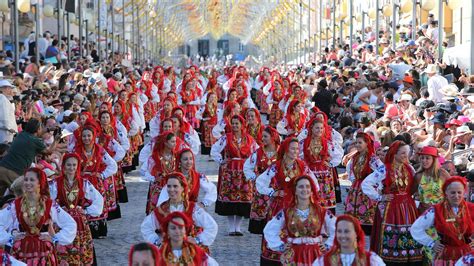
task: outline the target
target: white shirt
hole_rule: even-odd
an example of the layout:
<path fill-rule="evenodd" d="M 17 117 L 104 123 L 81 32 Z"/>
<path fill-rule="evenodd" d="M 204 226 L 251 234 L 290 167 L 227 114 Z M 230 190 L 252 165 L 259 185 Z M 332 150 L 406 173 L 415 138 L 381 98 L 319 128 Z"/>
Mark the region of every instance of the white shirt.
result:
<path fill-rule="evenodd" d="M 448 85 L 448 83 L 447 79 L 437 74 L 429 78 L 427 83 L 429 95 L 428 100 L 432 100 L 436 103 L 440 102 L 444 102 L 443 97 L 443 93 L 442 95 L 440 91 L 443 87 Z"/>
<path fill-rule="evenodd" d="M 196 236 L 200 241 L 203 245 L 208 246 L 212 245 L 216 237 L 218 230 L 218 226 L 217 224 L 210 214 L 209 214 L 203 209 L 197 205 L 195 205 L 192 215 L 193 224 L 197 226 L 202 228 L 203 230 L 200 234 Z M 146 216 L 141 226 L 141 232 L 144 239 L 149 242 L 155 244 L 161 243 L 161 233 L 159 236 L 156 232 L 157 229 L 160 229 L 160 225 L 155 216 L 154 212 Z M 170 205 L 170 213 L 178 211 L 183 212 L 185 207 L 181 204 L 177 206 Z"/>

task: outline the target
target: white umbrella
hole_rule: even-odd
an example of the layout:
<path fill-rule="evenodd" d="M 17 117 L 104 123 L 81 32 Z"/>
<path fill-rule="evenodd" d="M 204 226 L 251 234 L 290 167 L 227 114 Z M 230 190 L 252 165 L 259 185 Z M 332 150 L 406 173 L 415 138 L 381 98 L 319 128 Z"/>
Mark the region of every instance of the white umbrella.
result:
<path fill-rule="evenodd" d="M 462 69 L 466 69 L 470 67 L 470 42 L 466 42 L 466 43 L 460 45 L 445 49 L 445 50 L 443 54 L 443 62 L 448 65 L 458 66 L 458 67 Z"/>

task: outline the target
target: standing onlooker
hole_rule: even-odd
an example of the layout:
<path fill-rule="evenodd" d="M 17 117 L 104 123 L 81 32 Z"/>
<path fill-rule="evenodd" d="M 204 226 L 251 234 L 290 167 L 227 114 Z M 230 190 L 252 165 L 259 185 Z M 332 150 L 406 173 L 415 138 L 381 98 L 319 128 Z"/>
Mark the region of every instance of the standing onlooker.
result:
<path fill-rule="evenodd" d="M 16 134 L 18 130 L 17 127 L 15 113 L 15 105 L 11 102 L 13 99 L 13 90 L 14 86 L 10 82 L 6 80 L 1 80 L 0 83 L 0 143 L 8 143 L 12 142 L 14 134 Z"/>
<path fill-rule="evenodd" d="M 436 103 L 445 101 L 443 99 L 443 94 L 441 94 L 440 90 L 444 87 L 448 85 L 448 83 L 447 79 L 437 73 L 437 66 L 434 64 L 429 64 L 425 70 L 424 72 L 429 76 L 428 82 L 427 83 L 429 95 L 431 96 L 427 99 L 432 100 Z"/>
<path fill-rule="evenodd" d="M 40 137 L 42 134 L 41 122 L 36 119 L 30 119 L 26 124 L 23 131 L 17 135 L 13 141 L 7 154 L 0 162 L 0 196 L 3 196 L 6 190 L 18 176 L 24 174 L 25 170 L 29 168 L 37 155 L 45 150 L 46 147 L 43 141 Z M 51 147 L 52 149 L 56 146 L 54 142 Z"/>

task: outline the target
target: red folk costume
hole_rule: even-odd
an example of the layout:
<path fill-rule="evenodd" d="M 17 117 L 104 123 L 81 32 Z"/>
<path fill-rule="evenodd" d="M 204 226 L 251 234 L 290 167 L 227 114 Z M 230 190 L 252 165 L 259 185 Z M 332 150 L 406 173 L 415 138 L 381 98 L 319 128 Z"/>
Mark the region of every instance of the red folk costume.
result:
<path fill-rule="evenodd" d="M 261 113 L 266 114 L 268 114 L 270 110 L 269 111 L 269 106 L 266 101 L 266 97 L 263 92 L 263 88 L 270 82 L 270 79 L 269 79 L 265 76 L 266 74 L 269 70 L 268 68 L 263 68 L 260 73 L 258 77 L 258 82 L 262 84 L 262 87 L 258 90 L 257 91 L 257 98 L 258 100 Z"/>
<path fill-rule="evenodd" d="M 145 122 L 149 122 L 153 117 L 156 114 L 157 108 L 156 104 L 152 102 L 153 97 L 151 93 L 152 93 L 153 85 L 153 80 L 149 78 L 150 74 L 149 72 L 144 72 L 142 76 L 142 78 L 140 82 L 143 93 L 148 97 L 148 101 L 145 103 L 144 108 L 144 112 Z"/>
<path fill-rule="evenodd" d="M 141 131 L 133 136 L 130 137 L 130 148 L 126 155 L 124 159 L 125 162 L 132 162 L 135 155 L 136 156 L 139 152 L 140 147 L 143 143 L 143 139 L 141 133 Z M 126 112 L 127 116 L 132 120 L 133 120 L 133 110 L 134 110 L 138 113 L 140 108 L 139 107 L 137 103 L 133 103 L 132 100 L 132 96 L 139 96 L 135 93 L 130 93 L 129 96 L 124 113 Z M 138 125 L 137 121 L 134 122 Z"/>
<path fill-rule="evenodd" d="M 263 123 L 260 116 L 260 112 L 256 109 L 254 108 L 250 108 L 245 111 L 245 117 L 247 118 L 250 112 L 254 111 L 256 119 L 256 122 L 252 124 L 248 123 L 246 124 L 247 132 L 252 136 L 259 146 L 263 145 L 262 144 L 262 136 L 264 128 Z"/>
<path fill-rule="evenodd" d="M 352 223 L 354 227 L 356 234 L 356 238 L 357 244 L 355 252 L 355 257 L 352 265 L 363 266 L 378 266 L 371 264 L 371 252 L 365 251 L 365 237 L 364 232 L 361 227 L 357 219 L 352 216 L 348 215 L 341 215 L 337 218 L 336 225 L 336 229 L 337 225 L 340 221 L 347 221 Z M 332 247 L 324 256 L 324 265 L 331 266 L 336 266 L 343 265 L 341 259 L 341 248 L 340 244 L 337 240 L 337 229 L 336 232 L 336 236 Z"/>
<path fill-rule="evenodd" d="M 87 217 L 84 211 L 91 203 L 85 198 L 84 181 L 80 173 L 79 167 L 76 172 L 75 181 L 73 185 L 69 186 L 66 179 L 65 171 L 65 162 L 70 158 L 76 158 L 79 163 L 81 160 L 78 154 L 70 153 L 65 155 L 62 159 L 63 163 L 60 176 L 56 179 L 57 189 L 57 195 L 56 202 L 73 218 L 77 225 L 77 232 L 76 237 L 71 245 L 64 246 L 58 245 L 57 248 L 57 252 L 59 264 L 66 263 L 69 265 L 92 265 L 93 261 L 93 242 L 91 232 L 87 222 Z"/>
<path fill-rule="evenodd" d="M 154 142 L 153 150 L 148 162 L 149 166 L 152 166 L 151 170 L 151 174 L 154 178 L 154 181 L 150 182 L 149 187 L 147 199 L 146 213 L 147 215 L 152 212 L 155 208 L 157 204 L 160 193 L 164 185 L 164 177 L 168 174 L 174 171 L 176 167 L 176 149 L 171 150 L 171 154 L 167 157 L 164 153 L 165 148 L 165 144 L 168 140 L 169 136 L 175 137 L 173 133 L 169 131 L 166 131 L 159 135 Z M 179 145 L 178 140 L 180 138 L 176 138 L 176 148 Z"/>
<path fill-rule="evenodd" d="M 218 183 L 218 196 L 215 209 L 217 214 L 226 216 L 231 215 L 243 216 L 248 218 L 250 213 L 250 205 L 252 200 L 253 190 L 253 185 L 251 181 L 247 181 L 243 172 L 243 166 L 245 161 L 251 154 L 254 150 L 256 145 L 255 140 L 246 132 L 244 119 L 240 116 L 238 116 L 243 128 L 240 140 L 232 133 L 227 133 L 226 136 L 213 145 L 223 146 L 222 141 L 226 142 L 223 152 L 224 163 L 220 165 Z"/>
<path fill-rule="evenodd" d="M 345 213 L 357 218 L 366 234 L 370 234 L 371 231 L 376 208 L 376 202 L 367 197 L 362 191 L 361 185 L 363 180 L 372 172 L 371 164 L 376 166 L 380 160 L 378 160 L 375 153 L 374 142 L 371 136 L 366 133 L 358 133 L 357 138 L 362 137 L 367 145 L 367 151 L 364 153 L 356 152 L 350 162 L 350 168 L 349 175 L 353 176 L 354 180 L 351 179 L 352 183 L 351 187 L 346 198 L 345 207 Z"/>
<path fill-rule="evenodd" d="M 84 179 L 88 180 L 101 194 L 104 198 L 104 206 L 102 214 L 97 217 L 93 217 L 87 216 L 93 237 L 104 236 L 107 234 L 107 228 L 106 221 L 108 214 L 107 202 L 105 202 L 107 182 L 101 177 L 101 173 L 106 169 L 106 165 L 103 160 L 104 155 L 106 151 L 102 146 L 93 141 L 91 152 L 87 152 L 82 141 L 82 136 L 81 136 L 75 148 L 75 153 L 79 155 L 80 159 L 80 170 Z M 96 140 L 96 133 L 99 126 L 89 121 L 81 131 L 81 135 L 85 129 L 91 130 L 93 134 L 92 140 Z"/>
<path fill-rule="evenodd" d="M 161 246 L 159 251 L 160 255 L 159 265 L 167 266 L 184 265 L 197 265 L 204 266 L 208 265 L 207 260 L 207 256 L 206 252 L 202 248 L 197 245 L 187 241 L 187 237 L 185 236 L 181 250 L 181 255 L 178 259 L 174 254 L 169 240 L 169 237 L 165 235 L 164 240 Z M 192 223 L 189 217 L 185 213 L 179 212 L 174 212 L 161 220 L 160 228 L 168 228 L 169 223 L 173 223 L 178 226 L 184 226 L 187 233 L 191 231 Z M 172 220 L 176 218 L 181 218 L 184 222 L 184 224 L 179 224 Z"/>
<path fill-rule="evenodd" d="M 249 226 L 249 232 L 256 234 L 262 234 L 265 225 L 267 221 L 267 215 L 270 202 L 271 198 L 267 195 L 261 195 L 255 188 L 251 206 Z M 259 146 L 261 147 L 255 152 L 256 156 L 255 158 L 252 156 L 251 160 L 255 159 L 255 162 L 251 163 L 256 165 L 254 171 L 257 177 L 258 176 L 263 173 L 266 169 L 276 162 L 277 156 L 276 152 L 272 154 L 268 154 L 264 151 L 263 146 Z M 274 128 L 268 127 L 264 131 L 269 131 L 271 136 L 272 141 L 276 146 L 277 151 L 280 144 L 280 138 L 278 132 Z"/>
<path fill-rule="evenodd" d="M 192 218 L 198 194 L 199 194 L 199 176 L 189 181 L 193 182 L 190 187 L 186 177 L 180 173 L 175 172 L 174 175 L 178 175 L 181 180 L 181 184 L 183 187 L 184 192 L 185 190 L 183 201 L 184 210 L 183 213 L 191 220 L 190 228 L 188 236 L 195 237 L 202 232 L 203 228 L 196 226 Z M 171 213 L 170 206 L 170 202 L 171 201 L 167 200 L 154 209 L 153 212 L 156 219 L 162 225 L 166 217 Z M 201 245 L 200 247 L 204 249 L 209 254 L 209 247 Z M 195 183 L 197 179 L 197 184 Z"/>
<path fill-rule="evenodd" d="M 118 197 L 117 193 L 118 187 L 118 183 L 123 190 L 124 184 L 124 176 L 121 166 L 121 162 L 117 162 L 118 166 L 117 173 L 112 176 L 105 179 L 104 181 L 105 195 L 104 199 L 105 201 L 105 205 L 108 210 L 108 220 L 116 219 L 121 217 L 121 213 L 120 208 L 117 201 Z M 114 157 L 116 153 L 113 149 L 113 140 L 117 141 L 118 137 L 118 132 L 115 118 L 110 111 L 104 111 L 99 114 L 99 119 L 105 114 L 109 114 L 110 118 L 110 124 L 106 126 L 101 125 L 101 131 L 99 135 L 99 145 L 101 145 L 111 157 Z"/>
<path fill-rule="evenodd" d="M 156 66 L 154 69 L 152 77 L 153 83 L 157 88 L 158 90 L 158 94 L 160 98 L 160 99 L 164 99 L 166 96 L 166 92 L 163 90 L 165 89 L 164 84 L 165 79 L 164 75 L 164 71 L 162 67 L 160 66 Z"/>
<path fill-rule="evenodd" d="M 283 99 L 285 95 L 285 91 L 283 86 L 283 82 L 280 80 L 275 80 L 274 83 L 276 82 L 280 84 L 280 88 L 276 89 L 274 85 L 270 88 L 271 97 L 274 102 L 277 102 L 271 105 L 269 120 L 269 125 L 275 128 L 278 123 L 283 117 L 284 113 L 283 112 L 279 107 L 279 102 Z"/>
<path fill-rule="evenodd" d="M 370 249 L 379 254 L 382 259 L 387 262 L 406 263 L 417 263 L 422 261 L 421 245 L 416 242 L 412 237 L 409 230 L 411 226 L 418 217 L 418 212 L 413 197 L 414 171 L 411 166 L 407 162 L 397 165 L 394 163 L 395 155 L 399 149 L 403 145 L 401 141 L 395 141 L 390 147 L 385 158 L 385 178 L 383 181 L 382 195 L 392 194 L 395 197 L 390 201 L 380 201 L 377 208 L 372 232 Z M 374 172 L 373 174 L 379 175 L 384 173 L 380 173 Z"/>
<path fill-rule="evenodd" d="M 212 134 L 212 130 L 218 122 L 217 108 L 217 104 L 211 103 L 210 104 L 209 99 L 210 95 L 216 95 L 212 92 L 207 95 L 207 99 L 206 104 L 204 107 L 204 112 L 202 113 L 201 130 L 203 139 L 201 148 L 202 154 L 209 154 L 212 145 L 216 142 L 216 138 Z"/>
<path fill-rule="evenodd" d="M 295 109 L 296 105 L 301 103 L 297 100 L 292 100 L 289 105 L 285 116 L 287 124 L 286 127 L 287 130 L 292 133 L 287 136 L 297 136 L 303 129 L 305 125 L 306 120 L 306 116 L 305 114 L 300 112 L 300 113 L 295 114 Z"/>
<path fill-rule="evenodd" d="M 318 180 L 321 193 L 322 206 L 329 209 L 336 207 L 336 203 L 335 184 L 334 179 L 338 178 L 336 173 L 332 167 L 330 167 L 329 140 L 327 137 L 326 129 L 321 137 L 313 136 L 312 128 L 315 123 L 322 123 L 324 126 L 324 121 L 317 118 L 314 118 L 307 123 L 308 135 L 304 141 L 303 148 L 304 159 L 306 163 Z"/>
<path fill-rule="evenodd" d="M 32 168 L 26 171 L 32 171 L 37 173 L 40 184 L 40 199 L 39 208 L 34 210 L 35 212 L 33 216 L 30 209 L 27 205 L 27 200 L 22 197 L 15 199 L 13 203 L 14 204 L 20 232 L 25 232 L 25 237 L 14 242 L 12 248 L 12 256 L 25 263 L 28 265 L 57 265 L 58 263 L 55 248 L 52 242 L 40 240 L 40 234 L 44 232 L 51 232 L 52 228 L 51 219 L 51 209 L 53 202 L 49 197 L 49 191 L 45 173 L 37 168 Z"/>
<path fill-rule="evenodd" d="M 283 214 L 285 217 L 285 223 L 284 228 L 282 231 L 283 239 L 291 239 L 308 237 L 309 238 L 316 238 L 321 236 L 321 230 L 325 222 L 326 210 L 319 204 L 320 200 L 317 192 L 318 190 L 312 179 L 307 176 L 301 176 L 292 180 L 290 187 L 292 191 L 286 195 L 286 206 L 283 210 Z M 281 255 L 281 262 L 285 265 L 311 265 L 318 257 L 322 256 L 322 252 L 320 249 L 319 244 L 296 244 L 292 243 Z M 308 216 L 303 222 L 297 214 L 297 202 L 295 192 L 296 183 L 303 178 L 310 181 L 312 195 L 310 199 L 310 208 Z"/>
<path fill-rule="evenodd" d="M 199 99 L 199 89 L 197 89 L 194 85 L 192 88 L 188 88 L 189 86 L 196 79 L 191 79 L 187 81 L 183 81 L 182 90 L 181 88 L 180 95 L 181 99 L 184 109 L 185 107 L 185 112 L 187 121 L 190 121 L 191 125 L 195 128 L 199 128 L 199 122 L 196 118 L 196 113 L 198 109 L 198 108 L 197 104 L 191 104 Z"/>
<path fill-rule="evenodd" d="M 474 205 L 463 198 L 459 206 L 457 214 L 454 213 L 445 196 L 444 201 L 434 206 L 435 218 L 434 225 L 437 232 L 444 247 L 443 251 L 435 256 L 435 265 L 454 265 L 458 259 L 472 251 L 469 243 L 474 232 L 474 220 L 473 216 L 474 212 Z M 443 192 L 446 194 L 447 187 L 454 182 L 459 182 L 464 185 L 465 190 L 466 192 L 467 185 L 465 179 L 461 177 L 452 177 L 447 180 L 443 186 Z"/>
<path fill-rule="evenodd" d="M 300 176 L 307 174 L 308 168 L 303 160 L 297 159 L 295 161 L 290 168 L 286 166 L 283 159 L 286 152 L 288 151 L 290 143 L 297 141 L 296 139 L 288 138 L 283 141 L 278 150 L 277 159 L 274 165 L 271 166 L 275 172 L 275 176 L 271 179 L 270 187 L 275 191 L 281 190 L 285 192 L 285 195 L 289 195 L 292 193 L 290 184 L 292 180 Z M 279 211 L 283 209 L 285 201 L 285 197 L 275 196 L 271 198 L 267 214 L 267 221 L 271 220 Z M 264 238 L 262 238 L 262 251 L 261 258 L 265 261 L 276 262 L 280 261 L 281 252 L 274 251 L 267 247 L 267 244 Z"/>

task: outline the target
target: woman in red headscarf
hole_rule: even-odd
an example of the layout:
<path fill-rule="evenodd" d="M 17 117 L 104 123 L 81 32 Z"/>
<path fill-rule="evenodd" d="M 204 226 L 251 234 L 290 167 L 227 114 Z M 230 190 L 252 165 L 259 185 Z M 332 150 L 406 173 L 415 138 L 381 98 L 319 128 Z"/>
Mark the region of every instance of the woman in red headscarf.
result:
<path fill-rule="evenodd" d="M 292 179 L 289 188 L 289 192 L 285 197 L 285 207 L 276 214 L 267 224 L 264 229 L 264 237 L 269 248 L 275 251 L 282 252 L 280 259 L 283 265 L 310 265 L 326 251 L 328 247 L 332 245 L 334 237 L 336 217 L 319 204 L 318 189 L 310 176 L 303 175 Z M 321 230 L 323 226 L 328 234 L 328 238 L 324 244 L 321 234 Z"/>
<path fill-rule="evenodd" d="M 278 148 L 280 144 L 280 137 L 278 133 L 274 128 L 268 126 L 263 130 L 262 137 L 262 143 L 257 151 L 252 154 L 244 163 L 244 172 L 246 179 L 255 182 L 255 179 L 261 174 L 272 164 L 276 161 Z M 261 195 L 255 188 L 250 213 L 249 232 L 256 234 L 263 234 L 263 229 L 267 221 L 267 211 L 269 206 L 270 198 L 268 195 Z"/>
<path fill-rule="evenodd" d="M 245 111 L 246 126 L 247 132 L 252 136 L 259 146 L 262 145 L 262 136 L 264 127 L 260 115 L 259 111 L 255 108 L 250 108 Z"/>
<path fill-rule="evenodd" d="M 370 235 L 372 229 L 373 219 L 375 214 L 376 202 L 367 197 L 362 191 L 361 186 L 362 181 L 370 174 L 374 171 L 383 166 L 383 164 L 375 153 L 374 142 L 372 138 L 369 134 L 360 132 L 356 135 L 355 146 L 357 151 L 349 161 L 346 167 L 346 171 L 352 184 L 347 195 L 345 205 L 345 213 L 351 215 L 359 220 L 361 225 L 364 230 L 365 234 Z"/>
<path fill-rule="evenodd" d="M 279 108 L 279 104 L 282 99 L 284 98 L 285 94 L 285 90 L 284 90 L 282 82 L 279 80 L 275 80 L 272 87 L 271 87 L 267 97 L 266 98 L 266 102 L 270 107 L 269 125 L 273 127 L 276 127 L 277 125 L 283 117 L 283 111 Z"/>
<path fill-rule="evenodd" d="M 266 195 L 270 197 L 269 207 L 267 213 L 267 221 L 271 219 L 284 207 L 285 197 L 291 193 L 290 182 L 295 178 L 302 175 L 309 175 L 317 185 L 317 180 L 304 161 L 298 158 L 299 152 L 299 143 L 297 139 L 291 137 L 284 140 L 278 149 L 277 160 L 262 173 L 257 178 L 255 183 L 258 193 L 262 195 Z M 281 252 L 273 250 L 268 248 L 264 238 L 263 238 L 261 260 L 262 264 L 273 264 L 280 261 Z"/>
<path fill-rule="evenodd" d="M 131 93 L 127 102 L 126 111 L 128 116 L 132 118 L 132 123 L 136 125 L 137 129 L 135 135 L 131 132 L 130 144 L 130 148 L 126 156 L 126 161 L 132 160 L 132 169 L 135 169 L 136 166 L 138 166 L 137 156 L 139 152 L 140 147 L 143 143 L 143 138 L 142 134 L 146 127 L 144 115 L 143 107 L 138 97 L 137 93 Z"/>
<path fill-rule="evenodd" d="M 151 120 L 149 123 L 150 131 L 150 136 L 153 138 L 159 135 L 160 133 L 160 126 L 162 121 L 167 118 L 170 118 L 172 114 L 173 109 L 176 107 L 176 103 L 172 98 L 168 97 L 165 97 L 162 103 L 162 107 L 157 113 Z"/>
<path fill-rule="evenodd" d="M 455 176 L 447 179 L 443 185 L 442 189 L 444 196 L 444 200 L 430 208 L 414 222 L 410 230 L 411 234 L 415 240 L 424 246 L 426 246 L 434 251 L 433 265 L 454 265 L 458 259 L 467 254 L 474 248 L 474 242 L 472 241 L 474 234 L 474 205 L 464 199 L 467 189 L 467 182 L 464 177 Z M 434 225 L 438 237 L 434 239 L 425 232 Z"/>
<path fill-rule="evenodd" d="M 216 266 L 219 264 L 195 243 L 188 239 L 188 235 L 191 229 L 192 223 L 187 215 L 181 212 L 174 212 L 165 217 L 160 226 L 164 229 L 164 236 L 163 243 L 160 247 L 160 260 L 159 265 L 167 266 L 178 265 L 193 265 Z"/>
<path fill-rule="evenodd" d="M 277 128 L 278 132 L 282 135 L 289 136 L 297 136 L 304 128 L 306 121 L 306 115 L 304 111 L 304 106 L 300 101 L 296 100 L 292 100 L 289 105 L 284 118 L 277 124 Z"/>
<path fill-rule="evenodd" d="M 98 144 L 104 148 L 111 157 L 112 155 L 118 166 L 117 173 L 111 177 L 104 180 L 105 194 L 105 205 L 108 210 L 108 220 L 116 219 L 121 217 L 120 207 L 118 204 L 118 197 L 117 192 L 119 182 L 122 190 L 124 186 L 124 181 L 123 172 L 121 167 L 122 161 L 126 154 L 126 149 L 129 149 L 130 145 L 123 147 L 119 141 L 119 139 L 123 137 L 126 132 L 119 132 L 116 120 L 110 111 L 106 110 L 99 113 L 100 131 L 98 140 Z M 129 144 L 127 139 L 126 144 Z"/>
<path fill-rule="evenodd" d="M 216 138 L 212 135 L 212 130 L 218 122 L 218 113 L 217 115 L 218 107 L 218 101 L 217 94 L 213 92 L 208 92 L 207 97 L 206 104 L 200 108 L 196 115 L 197 119 L 201 120 L 201 133 L 202 139 L 201 144 L 201 153 L 209 155 L 212 145 L 216 142 Z"/>
<path fill-rule="evenodd" d="M 336 201 L 335 181 L 334 180 L 338 178 L 337 173 L 333 168 L 336 167 L 341 163 L 344 152 L 339 143 L 329 140 L 327 137 L 324 121 L 316 117 L 307 123 L 307 135 L 304 139 L 300 134 L 300 141 L 302 144 L 302 148 L 304 160 L 318 180 L 322 194 L 321 197 L 321 205 L 335 213 Z"/>
<path fill-rule="evenodd" d="M 224 111 L 221 118 L 218 123 L 214 126 L 212 130 L 212 134 L 214 138 L 218 139 L 222 136 L 222 132 L 226 134 L 231 132 L 231 125 L 230 121 L 231 117 L 235 116 L 236 115 L 240 115 L 241 111 L 241 108 L 239 104 L 235 102 L 232 102 L 227 105 L 224 109 Z M 218 116 L 219 118 L 219 114 L 218 112 Z"/>
<path fill-rule="evenodd" d="M 266 68 L 262 68 L 257 78 L 256 84 L 257 96 L 260 111 L 264 114 L 269 114 L 270 108 L 266 101 L 266 97 L 265 90 L 269 91 L 267 90 L 269 89 L 264 89 L 272 85 L 272 83 L 271 85 L 272 79 L 269 72 L 269 69 L 265 67 Z"/>
<path fill-rule="evenodd" d="M 209 181 L 205 175 L 196 171 L 195 166 L 195 159 L 192 150 L 188 148 L 184 148 L 177 153 L 177 158 L 176 171 L 184 175 L 189 186 L 188 192 L 188 196 L 189 200 L 195 202 L 199 202 L 201 207 L 207 207 L 211 205 L 216 202 L 217 196 L 217 189 L 215 185 L 210 181 Z M 160 194 L 158 205 L 170 198 L 166 189 L 163 189 Z M 198 200 L 199 196 L 202 192 L 203 196 L 201 200 Z"/>
<path fill-rule="evenodd" d="M 252 182 L 246 180 L 243 171 L 243 166 L 245 161 L 258 147 L 257 143 L 247 132 L 245 128 L 245 120 L 240 116 L 235 115 L 230 119 L 232 131 L 221 137 L 211 148 L 211 156 L 216 162 L 220 164 L 218 184 L 218 197 L 215 210 L 218 215 L 228 216 L 229 228 L 229 235 L 234 236 L 242 236 L 240 228 L 243 216 L 249 218 L 250 210 L 250 205 L 252 200 L 253 190 Z"/>
<path fill-rule="evenodd" d="M 12 256 L 21 261 L 29 265 L 58 265 L 55 249 L 55 244 L 68 245 L 72 243 L 76 237 L 77 225 L 73 218 L 54 201 L 49 196 L 49 191 L 46 176 L 44 172 L 37 168 L 30 168 L 25 172 L 22 188 L 23 192 L 23 196 L 17 198 L 5 208 L 0 211 L 0 244 L 10 246 Z"/>
<path fill-rule="evenodd" d="M 199 135 L 195 129 L 187 122 L 183 119 L 183 117 L 175 114 L 171 116 L 171 119 L 173 123 L 173 132 L 176 136 L 185 141 L 185 142 L 193 151 L 195 155 L 199 154 L 199 150 L 201 145 L 201 141 L 200 140 Z"/>
<path fill-rule="evenodd" d="M 194 128 L 199 128 L 199 122 L 196 118 L 196 113 L 198 109 L 198 106 L 200 102 L 200 92 L 197 88 L 196 81 L 195 79 L 190 79 L 189 81 L 183 82 L 183 86 L 178 96 L 178 105 L 185 107 L 186 118 L 188 122 L 189 120 L 191 124 Z"/>
<path fill-rule="evenodd" d="M 84 179 L 88 180 L 101 194 L 105 199 L 106 195 L 106 184 L 109 184 L 106 180 L 116 174 L 118 167 L 115 161 L 102 146 L 96 143 L 97 133 L 99 126 L 92 121 L 88 121 L 81 131 L 81 135 L 80 140 L 76 146 L 74 152 L 78 154 L 80 158 L 80 170 Z M 108 215 L 108 209 L 106 204 L 104 207 L 102 214 L 96 217 L 88 216 L 89 223 L 93 238 L 104 238 L 107 234 L 107 226 L 106 219 Z"/>
<path fill-rule="evenodd" d="M 161 229 L 160 225 L 168 214 L 175 212 L 183 212 L 189 217 L 192 222 L 188 237 L 195 243 L 199 245 L 209 253 L 209 247 L 213 242 L 217 234 L 218 227 L 217 224 L 210 214 L 209 214 L 200 206 L 195 202 L 190 200 L 189 195 L 189 187 L 185 177 L 180 173 L 174 172 L 165 176 L 166 180 L 166 190 L 168 191 L 169 199 L 158 205 L 151 214 L 145 218 L 141 226 L 141 231 L 143 236 L 147 241 L 156 245 L 162 244 L 164 231 Z"/>
<path fill-rule="evenodd" d="M 61 172 L 60 176 L 50 184 L 50 193 L 51 199 L 56 201 L 66 212 L 70 214 L 77 224 L 77 232 L 76 237 L 71 245 L 57 245 L 57 250 L 58 260 L 59 264 L 78 265 L 92 265 L 94 260 L 93 253 L 94 248 L 90 229 L 87 223 L 87 216 L 95 217 L 101 215 L 104 204 L 104 199 L 89 181 L 83 179 L 80 173 L 80 156 L 74 153 L 68 153 L 63 156 Z"/>
<path fill-rule="evenodd" d="M 145 180 L 150 181 L 147 199 L 146 213 L 147 215 L 153 211 L 157 204 L 160 193 L 164 185 L 164 176 L 174 171 L 176 167 L 177 137 L 170 131 L 166 131 L 154 140 L 154 144 L 152 146 L 151 151 L 142 165 L 141 169 L 141 173 Z"/>
<path fill-rule="evenodd" d="M 141 90 L 141 91 L 148 99 L 143 108 L 144 110 L 144 118 L 146 123 L 148 123 L 155 115 L 157 111 L 157 105 L 160 101 L 160 98 L 158 94 L 158 89 L 153 83 L 150 72 L 144 72 L 142 76 L 142 78 L 138 85 L 138 86 Z"/>
<path fill-rule="evenodd" d="M 378 201 L 371 238 L 371 249 L 379 255 L 387 264 L 402 265 L 419 265 L 422 260 L 422 246 L 414 241 L 409 232 L 410 227 L 418 217 L 418 214 L 414 199 L 412 197 L 414 190 L 414 176 L 415 172 L 408 159 L 410 149 L 408 145 L 401 141 L 395 141 L 390 147 L 385 158 L 385 167 L 381 167 L 365 178 L 361 185 L 363 191 L 370 199 Z"/>
<path fill-rule="evenodd" d="M 315 266 L 356 265 L 375 266 L 384 266 L 385 264 L 381 258 L 377 254 L 365 250 L 365 236 L 358 220 L 352 216 L 344 214 L 337 217 L 336 223 L 334 243 L 332 247 L 323 257 L 319 257 L 313 264 Z"/>

